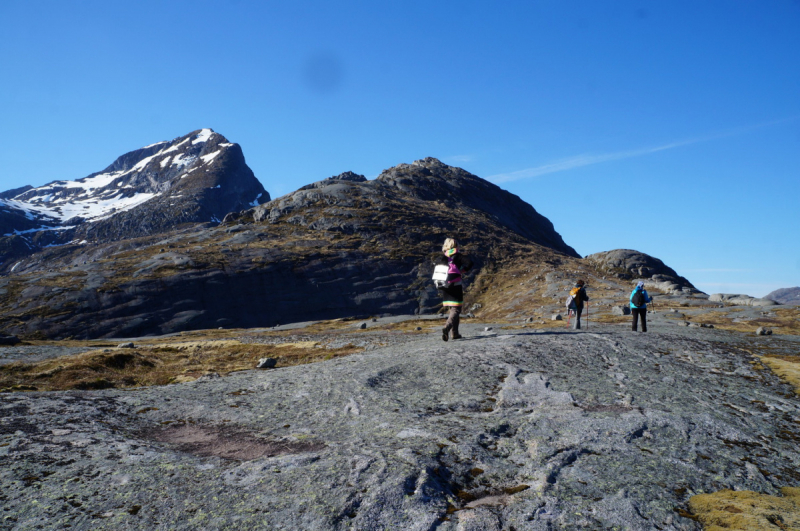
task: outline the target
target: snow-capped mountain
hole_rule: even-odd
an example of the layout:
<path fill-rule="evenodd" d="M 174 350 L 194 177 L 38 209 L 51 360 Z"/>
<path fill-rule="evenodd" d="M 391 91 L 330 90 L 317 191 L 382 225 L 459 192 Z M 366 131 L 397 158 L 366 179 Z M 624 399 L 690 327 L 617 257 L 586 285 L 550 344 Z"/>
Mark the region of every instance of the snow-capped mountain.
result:
<path fill-rule="evenodd" d="M 57 181 L 37 188 L 25 187 L 0 194 L 0 235 L 29 235 L 46 231 L 51 234 L 46 240 L 59 241 L 81 239 L 96 241 L 140 236 L 165 231 L 183 223 L 219 221 L 227 213 L 268 201 L 270 196 L 246 164 L 240 147 L 210 129 L 202 129 L 170 141 L 164 141 L 141 148 L 123 155 L 102 171 L 80 179 Z"/>

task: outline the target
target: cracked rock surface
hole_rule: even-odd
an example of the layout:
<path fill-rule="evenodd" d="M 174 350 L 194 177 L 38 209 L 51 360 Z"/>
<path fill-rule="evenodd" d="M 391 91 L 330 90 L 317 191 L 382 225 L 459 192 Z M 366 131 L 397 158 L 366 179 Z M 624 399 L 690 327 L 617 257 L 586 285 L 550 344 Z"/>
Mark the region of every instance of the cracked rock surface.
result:
<path fill-rule="evenodd" d="M 265 371 L 248 371 L 188 383 L 126 391 L 13 393 L 0 396 L 1 529 L 212 529 L 397 530 L 700 529 L 698 522 L 680 515 L 690 495 L 727 488 L 773 494 L 800 481 L 800 403 L 792 391 L 743 348 L 741 336 L 714 330 L 677 329 L 662 333 L 634 334 L 617 326 L 594 326 L 591 332 L 498 330 L 498 335 L 480 336 L 483 325 L 464 325 L 465 340 L 443 343 L 437 334 L 331 361 Z"/>

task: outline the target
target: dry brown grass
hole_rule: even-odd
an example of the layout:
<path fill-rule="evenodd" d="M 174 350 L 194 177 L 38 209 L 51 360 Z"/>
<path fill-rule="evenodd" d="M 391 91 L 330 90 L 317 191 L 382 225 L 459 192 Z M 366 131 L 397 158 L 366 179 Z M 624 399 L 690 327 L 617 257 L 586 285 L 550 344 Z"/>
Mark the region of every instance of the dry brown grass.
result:
<path fill-rule="evenodd" d="M 770 306 L 769 310 L 776 315 L 772 317 L 765 317 L 744 322 L 735 322 L 725 315 L 733 310 L 710 310 L 704 313 L 692 316 L 687 316 L 687 321 L 699 323 L 713 324 L 715 328 L 749 334 L 754 334 L 758 327 L 772 328 L 774 334 L 781 335 L 800 335 L 800 309 L 792 308 L 774 309 Z"/>
<path fill-rule="evenodd" d="M 781 489 L 783 497 L 771 496 L 749 491 L 739 491 L 723 490 L 715 493 L 694 495 L 689 501 L 690 510 L 703 525 L 705 531 L 745 530 L 750 531 L 800 530 L 800 488 L 786 487 Z"/>
<path fill-rule="evenodd" d="M 793 386 L 796 394 L 800 395 L 800 356 L 795 358 L 774 356 L 763 356 L 759 358 L 763 364 L 767 365 L 775 374 L 788 383 Z"/>
<path fill-rule="evenodd" d="M 134 349 L 114 349 L 96 350 L 76 355 L 59 357 L 34 363 L 16 362 L 0 367 L 0 391 L 27 390 L 41 390 L 95 389 L 135 387 L 191 381 L 209 373 L 227 374 L 236 371 L 253 369 L 259 358 L 269 357 L 278 359 L 278 367 L 298 365 L 349 355 L 364 350 L 351 346 L 333 349 L 318 348 L 314 342 L 269 345 L 255 344 L 246 344 L 231 340 L 201 342 L 178 342 L 144 346 Z"/>

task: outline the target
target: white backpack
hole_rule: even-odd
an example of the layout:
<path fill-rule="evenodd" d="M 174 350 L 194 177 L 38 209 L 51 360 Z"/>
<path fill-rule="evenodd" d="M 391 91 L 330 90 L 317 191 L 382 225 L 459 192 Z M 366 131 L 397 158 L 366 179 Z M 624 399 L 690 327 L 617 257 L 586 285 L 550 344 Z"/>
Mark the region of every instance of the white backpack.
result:
<path fill-rule="evenodd" d="M 434 272 L 432 278 L 437 289 L 441 289 L 448 286 L 448 282 L 447 281 L 448 277 L 449 267 L 448 265 L 435 265 Z"/>

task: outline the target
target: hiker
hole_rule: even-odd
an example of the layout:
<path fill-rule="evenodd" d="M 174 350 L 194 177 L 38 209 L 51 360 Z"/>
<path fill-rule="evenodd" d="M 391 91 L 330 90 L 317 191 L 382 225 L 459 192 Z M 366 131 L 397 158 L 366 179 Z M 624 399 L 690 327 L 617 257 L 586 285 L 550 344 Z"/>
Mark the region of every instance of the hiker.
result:
<path fill-rule="evenodd" d="M 575 317 L 572 327 L 575 329 L 581 329 L 581 315 L 584 305 L 584 301 L 590 301 L 585 290 L 585 282 L 582 280 L 578 280 L 574 288 L 570 292 L 571 303 L 569 309 Z"/>
<path fill-rule="evenodd" d="M 639 317 L 641 317 L 642 332 L 647 332 L 647 326 L 646 322 L 647 308 L 646 303 L 652 302 L 652 299 L 644 288 L 644 281 L 639 281 L 630 296 L 630 305 L 632 317 L 632 331 L 636 332 Z"/>
<path fill-rule="evenodd" d="M 449 308 L 449 315 L 445 326 L 442 330 L 442 339 L 447 342 L 451 333 L 454 340 L 462 337 L 458 330 L 463 301 L 462 273 L 465 273 L 471 269 L 473 264 L 469 258 L 459 252 L 456 240 L 452 238 L 447 238 L 442 247 L 443 255 L 436 260 L 437 265 L 448 265 L 447 278 L 440 289 L 443 299 L 443 306 Z"/>

